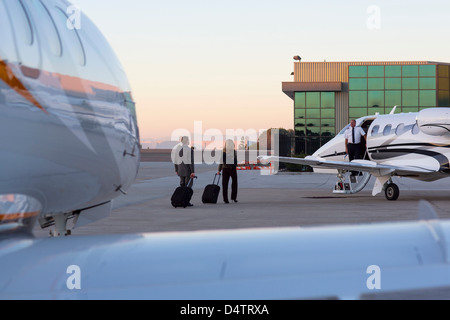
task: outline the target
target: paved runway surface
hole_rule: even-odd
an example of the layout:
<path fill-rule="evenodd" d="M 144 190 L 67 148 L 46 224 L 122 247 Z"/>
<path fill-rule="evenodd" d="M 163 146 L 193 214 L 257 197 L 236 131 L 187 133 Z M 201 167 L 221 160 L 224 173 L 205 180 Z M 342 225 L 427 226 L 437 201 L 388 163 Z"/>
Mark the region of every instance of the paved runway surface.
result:
<path fill-rule="evenodd" d="M 371 191 L 374 182 L 373 178 L 361 193 L 354 195 L 338 195 L 331 193 L 337 178 L 333 175 L 311 174 L 292 174 L 281 173 L 277 175 L 264 176 L 258 171 L 238 171 L 239 186 L 238 203 L 225 204 L 220 194 L 218 204 L 202 204 L 201 199 L 204 187 L 213 181 L 216 166 L 196 165 L 198 178 L 194 185 L 193 208 L 172 208 L 170 198 L 179 181 L 170 162 L 142 162 L 135 184 L 129 190 L 128 195 L 120 197 L 114 201 L 114 209 L 111 216 L 90 225 L 74 229 L 73 235 L 109 234 L 178 231 L 297 226 L 340 224 L 356 224 L 386 221 L 418 220 L 418 204 L 420 199 L 428 200 L 433 206 L 441 219 L 450 218 L 450 181 L 446 179 L 429 183 L 403 178 L 394 179 L 400 188 L 400 198 L 396 201 L 387 201 L 382 193 L 372 198 Z M 49 231 L 35 228 L 36 237 L 46 237 Z"/>
<path fill-rule="evenodd" d="M 212 182 L 217 166 L 197 165 L 196 169 L 198 177 L 194 186 L 193 207 L 176 209 L 171 206 L 170 198 L 179 181 L 170 162 L 142 162 L 138 177 L 126 196 L 122 196 L 114 201 L 114 210 L 110 217 L 74 230 L 72 236 L 87 235 L 183 231 L 295 226 L 302 227 L 315 225 L 352 224 L 417 220 L 419 200 L 424 199 L 431 203 L 441 219 L 450 219 L 450 196 L 449 179 L 428 183 L 407 179 L 394 179 L 400 188 L 400 198 L 396 201 L 386 201 L 384 193 L 372 198 L 371 191 L 374 182 L 373 178 L 361 193 L 354 195 L 338 195 L 331 193 L 336 180 L 335 175 L 281 173 L 277 175 L 264 176 L 258 171 L 238 171 L 239 185 L 238 203 L 225 204 L 220 196 L 217 204 L 202 204 L 201 197 L 205 186 Z M 427 290 L 364 296 L 363 299 L 450 299 L 450 287 L 436 290 Z M 39 238 L 48 236 L 48 231 L 35 228 L 35 235 Z"/>

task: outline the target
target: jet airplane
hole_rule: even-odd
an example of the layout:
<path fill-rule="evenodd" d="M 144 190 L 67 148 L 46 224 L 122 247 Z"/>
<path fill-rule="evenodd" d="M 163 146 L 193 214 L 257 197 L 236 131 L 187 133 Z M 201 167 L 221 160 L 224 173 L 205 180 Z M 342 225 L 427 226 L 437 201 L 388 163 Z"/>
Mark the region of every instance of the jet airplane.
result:
<path fill-rule="evenodd" d="M 363 152 L 364 158 L 348 162 L 345 150 L 345 138 L 344 134 L 349 125 L 344 128 L 330 141 L 317 150 L 312 156 L 301 158 L 266 156 L 259 159 L 264 162 L 277 161 L 311 166 L 318 173 L 337 173 L 338 180 L 333 192 L 351 194 L 359 192 L 364 189 L 372 175 L 376 178 L 372 193 L 373 197 L 384 191 L 387 200 L 397 200 L 400 194 L 399 187 L 393 182 L 392 177 L 405 177 L 429 182 L 449 177 L 450 171 L 450 108 L 430 108 L 413 113 L 395 113 L 396 105 L 390 114 L 368 116 L 356 119 L 356 126 L 362 127 L 366 132 L 366 142 Z M 349 177 L 352 171 L 365 173 L 355 177 Z"/>

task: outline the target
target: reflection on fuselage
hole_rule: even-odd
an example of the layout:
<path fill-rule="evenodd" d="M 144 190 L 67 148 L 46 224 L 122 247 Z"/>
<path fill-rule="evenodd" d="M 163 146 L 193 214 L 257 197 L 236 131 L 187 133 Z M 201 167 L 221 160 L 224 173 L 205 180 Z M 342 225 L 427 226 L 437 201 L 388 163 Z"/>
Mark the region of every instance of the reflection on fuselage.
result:
<path fill-rule="evenodd" d="M 41 202 L 43 215 L 79 210 L 107 202 L 121 194 L 119 190 L 125 190 L 134 182 L 139 164 L 139 138 L 135 107 L 125 73 L 106 40 L 85 15 L 81 14 L 82 26 L 79 30 L 68 28 L 66 9 L 70 5 L 67 1 L 51 0 L 9 1 L 1 0 L 0 5 L 0 81 L 0 131 L 2 138 L 0 153 L 0 194 L 22 194 L 32 196 Z"/>

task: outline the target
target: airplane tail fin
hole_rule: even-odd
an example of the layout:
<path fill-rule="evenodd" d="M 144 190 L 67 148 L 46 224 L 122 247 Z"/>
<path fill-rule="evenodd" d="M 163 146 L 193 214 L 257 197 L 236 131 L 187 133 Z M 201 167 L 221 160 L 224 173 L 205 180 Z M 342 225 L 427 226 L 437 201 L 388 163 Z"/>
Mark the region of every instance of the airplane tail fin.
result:
<path fill-rule="evenodd" d="M 395 112 L 398 106 L 396 104 L 391 111 L 390 114 L 391 115 L 395 114 Z"/>
<path fill-rule="evenodd" d="M 42 206 L 40 202 L 32 197 L 26 195 L 16 194 L 4 194 L 0 196 L 0 239 L 8 238 L 14 235 L 24 235 L 31 236 L 33 228 L 42 209 Z"/>

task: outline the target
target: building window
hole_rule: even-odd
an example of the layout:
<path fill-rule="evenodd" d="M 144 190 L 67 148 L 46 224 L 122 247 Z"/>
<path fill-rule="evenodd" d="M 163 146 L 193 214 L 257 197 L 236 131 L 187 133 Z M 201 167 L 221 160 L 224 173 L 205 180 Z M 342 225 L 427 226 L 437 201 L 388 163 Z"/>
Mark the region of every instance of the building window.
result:
<path fill-rule="evenodd" d="M 384 66 L 368 66 L 368 77 L 377 77 L 382 78 L 385 76 L 384 71 Z"/>
<path fill-rule="evenodd" d="M 321 108 L 332 108 L 334 111 L 335 105 L 335 93 L 333 92 L 322 92 L 321 95 Z"/>
<path fill-rule="evenodd" d="M 424 65 L 390 65 L 384 66 L 371 65 L 369 66 L 349 66 L 349 117 L 353 118 L 357 116 L 365 116 L 377 113 L 384 114 L 390 111 L 394 106 L 398 106 L 397 112 L 412 112 L 421 108 L 440 106 L 444 106 L 449 104 L 450 89 L 450 74 L 448 66 Z M 366 108 L 366 114 L 364 114 L 364 108 Z M 436 78 L 439 72 L 439 79 Z M 436 91 L 439 86 L 439 93 Z"/>
<path fill-rule="evenodd" d="M 435 107 L 436 105 L 436 91 L 434 90 L 420 90 L 419 93 L 419 106 L 422 107 Z"/>
<path fill-rule="evenodd" d="M 368 111 L 367 108 L 351 108 L 349 111 L 349 118 L 354 119 L 355 119 L 366 116 L 368 115 Z"/>
<path fill-rule="evenodd" d="M 393 65 L 389 66 L 385 66 L 385 77 L 401 77 L 402 75 L 402 70 L 401 66 L 396 65 Z"/>
<path fill-rule="evenodd" d="M 384 91 L 369 91 L 368 94 L 368 106 L 371 107 L 384 107 L 385 105 L 385 101 L 384 103 L 385 97 Z"/>
<path fill-rule="evenodd" d="M 402 96 L 401 91 L 385 91 L 385 102 L 386 106 L 393 106 L 398 105 L 396 106 L 401 106 L 402 102 Z"/>
<path fill-rule="evenodd" d="M 371 90 L 384 90 L 385 88 L 385 82 L 384 78 L 369 78 L 368 81 L 368 89 Z"/>
<path fill-rule="evenodd" d="M 418 90 L 403 90 L 402 95 L 402 105 L 406 107 L 411 107 L 418 106 L 419 104 L 419 94 Z"/>
<path fill-rule="evenodd" d="M 305 109 L 295 109 L 295 119 L 304 119 L 305 117 L 305 111 L 306 113 Z"/>
<path fill-rule="evenodd" d="M 334 121 L 335 117 L 335 110 L 334 108 L 332 109 L 322 109 L 321 112 L 321 117 L 324 118 L 329 119 L 333 119 Z"/>
<path fill-rule="evenodd" d="M 418 78 L 403 78 L 402 81 L 402 89 L 406 90 L 410 89 L 415 90 L 413 89 L 417 90 L 418 88 Z"/>
<path fill-rule="evenodd" d="M 367 78 L 353 78 L 349 79 L 349 90 L 367 90 L 368 87 Z"/>
<path fill-rule="evenodd" d="M 405 65 L 403 66 L 402 67 L 402 77 L 418 77 L 419 75 L 419 66 L 417 65 Z"/>
<path fill-rule="evenodd" d="M 362 77 L 366 78 L 367 76 L 367 66 L 350 66 L 349 69 L 349 77 Z"/>
<path fill-rule="evenodd" d="M 296 152 L 311 154 L 317 150 L 321 146 L 328 142 L 336 134 L 335 115 L 336 117 L 335 104 L 335 92 L 295 92 L 294 112 L 295 118 L 294 123 L 295 129 L 295 133 L 298 139 L 296 141 Z"/>
<path fill-rule="evenodd" d="M 295 108 L 305 108 L 306 105 L 305 102 L 306 93 L 304 92 L 296 92 L 295 95 Z"/>
<path fill-rule="evenodd" d="M 385 81 L 385 89 L 388 90 L 401 90 L 402 88 L 402 82 L 401 78 L 386 78 Z"/>
<path fill-rule="evenodd" d="M 306 95 L 306 108 L 320 108 L 320 92 L 307 92 Z"/>
<path fill-rule="evenodd" d="M 367 107 L 367 91 L 350 91 L 349 94 L 349 107 Z"/>
<path fill-rule="evenodd" d="M 436 78 L 427 78 L 421 77 L 419 83 L 419 88 L 422 89 L 429 89 L 433 90 L 436 89 Z"/>
<path fill-rule="evenodd" d="M 420 65 L 419 68 L 419 73 L 420 77 L 436 77 L 436 66 L 434 65 Z"/>

